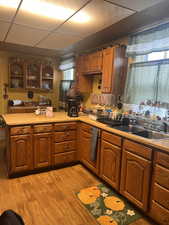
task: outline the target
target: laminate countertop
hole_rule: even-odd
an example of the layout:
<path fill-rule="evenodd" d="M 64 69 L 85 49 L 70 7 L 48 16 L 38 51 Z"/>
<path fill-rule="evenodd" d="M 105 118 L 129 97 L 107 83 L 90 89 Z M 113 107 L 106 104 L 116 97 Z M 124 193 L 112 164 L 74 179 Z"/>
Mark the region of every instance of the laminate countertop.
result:
<path fill-rule="evenodd" d="M 110 127 L 105 124 L 95 121 L 91 119 L 87 116 L 86 115 L 82 115 L 78 117 L 68 117 L 66 112 L 55 112 L 53 117 L 47 117 L 44 115 L 38 115 L 38 116 L 33 113 L 25 113 L 7 114 L 3 114 L 2 116 L 7 126 L 12 126 L 25 125 L 29 124 L 31 125 L 36 124 L 64 122 L 79 121 L 84 122 L 97 127 L 104 130 L 121 136 L 122 137 L 147 145 L 151 147 L 159 149 L 168 153 L 169 153 L 169 140 L 168 138 L 162 139 L 150 139 L 142 137 L 129 133 L 115 129 Z"/>

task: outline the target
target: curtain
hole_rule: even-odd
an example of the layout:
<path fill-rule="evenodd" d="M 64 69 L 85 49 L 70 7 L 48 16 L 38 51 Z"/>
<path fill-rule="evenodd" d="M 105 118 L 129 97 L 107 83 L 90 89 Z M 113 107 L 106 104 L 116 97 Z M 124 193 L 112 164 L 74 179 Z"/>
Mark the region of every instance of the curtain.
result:
<path fill-rule="evenodd" d="M 159 65 L 159 74 L 157 96 L 157 100 L 161 102 L 169 102 L 169 62 L 165 62 L 167 63 L 163 63 Z"/>
<path fill-rule="evenodd" d="M 137 63 L 131 64 L 127 77 L 124 96 L 124 101 L 125 103 L 136 104 L 140 104 L 140 102 L 142 102 L 146 100 L 158 101 L 162 103 L 164 103 L 164 109 L 165 107 L 165 103 L 169 103 L 169 60 L 164 60 L 166 61 L 149 62 L 143 63 Z"/>
<path fill-rule="evenodd" d="M 75 65 L 75 60 L 73 56 L 72 58 L 71 58 L 61 61 L 60 66 L 59 64 L 59 69 L 63 71 L 66 70 L 68 70 L 74 67 Z"/>
<path fill-rule="evenodd" d="M 167 23 L 167 24 L 159 26 L 149 30 L 139 33 L 135 35 L 131 36 L 129 45 L 127 47 L 127 51 L 126 51 L 128 56 L 146 55 L 152 52 L 163 51 L 169 50 L 169 23 Z"/>
<path fill-rule="evenodd" d="M 150 99 L 155 101 L 156 97 L 157 89 L 157 81 L 158 65 L 142 63 L 140 64 L 135 63 L 137 64 L 132 64 L 129 71 L 126 82 L 124 96 L 124 102 L 127 103 L 136 104 L 140 104 L 140 102 Z"/>

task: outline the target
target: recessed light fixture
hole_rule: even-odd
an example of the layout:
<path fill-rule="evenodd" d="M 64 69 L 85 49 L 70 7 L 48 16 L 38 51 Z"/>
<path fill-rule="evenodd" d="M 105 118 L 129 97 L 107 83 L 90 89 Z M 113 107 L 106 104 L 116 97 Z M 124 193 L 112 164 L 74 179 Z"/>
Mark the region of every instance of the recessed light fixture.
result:
<path fill-rule="evenodd" d="M 76 12 L 73 9 L 64 7 L 60 5 L 55 5 L 57 4 L 50 3 L 44 0 L 24 0 L 22 3 L 20 10 L 36 15 L 43 17 L 59 20 L 63 21 L 67 19 L 72 15 Z M 72 22 L 79 23 L 86 23 L 90 21 L 90 16 L 83 12 L 78 12 L 78 13 L 74 15 L 71 19 Z M 18 4 L 18 0 L 0 0 L 0 7 L 15 8 L 17 8 Z"/>

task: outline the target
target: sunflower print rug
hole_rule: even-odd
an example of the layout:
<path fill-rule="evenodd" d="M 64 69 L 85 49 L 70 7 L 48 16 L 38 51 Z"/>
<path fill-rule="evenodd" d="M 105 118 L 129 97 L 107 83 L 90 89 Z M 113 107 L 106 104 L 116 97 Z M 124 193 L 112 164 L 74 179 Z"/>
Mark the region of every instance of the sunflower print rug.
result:
<path fill-rule="evenodd" d="M 80 190 L 81 191 L 77 193 L 77 196 L 81 202 L 94 217 L 95 217 L 99 224 L 104 225 L 127 225 L 141 218 L 142 217 L 140 213 L 125 199 L 109 188 L 103 184 L 98 184 L 100 185 L 94 186 Z"/>

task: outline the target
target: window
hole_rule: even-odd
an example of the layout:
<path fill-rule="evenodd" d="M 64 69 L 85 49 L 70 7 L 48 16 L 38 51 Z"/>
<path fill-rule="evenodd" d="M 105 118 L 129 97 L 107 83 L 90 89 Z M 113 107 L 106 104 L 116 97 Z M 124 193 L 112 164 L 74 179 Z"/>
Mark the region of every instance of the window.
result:
<path fill-rule="evenodd" d="M 169 24 L 164 25 L 156 28 L 154 28 L 148 31 L 137 34 L 131 37 L 130 44 L 127 48 L 127 53 L 129 57 L 132 57 L 131 63 L 128 72 L 125 89 L 125 97 L 124 101 L 127 103 L 136 104 L 140 104 L 141 102 L 145 102 L 145 100 L 151 100 L 151 103 L 160 102 L 160 106 L 161 105 L 169 107 Z"/>
<path fill-rule="evenodd" d="M 72 69 L 69 69 L 62 71 L 62 79 L 60 83 L 60 93 L 59 100 L 62 102 L 66 102 L 67 94 L 67 92 L 70 88 L 74 82 L 74 68 L 70 68 Z"/>
<path fill-rule="evenodd" d="M 66 70 L 61 73 L 63 73 L 62 76 L 62 80 L 74 80 L 74 68 L 73 68 Z"/>

